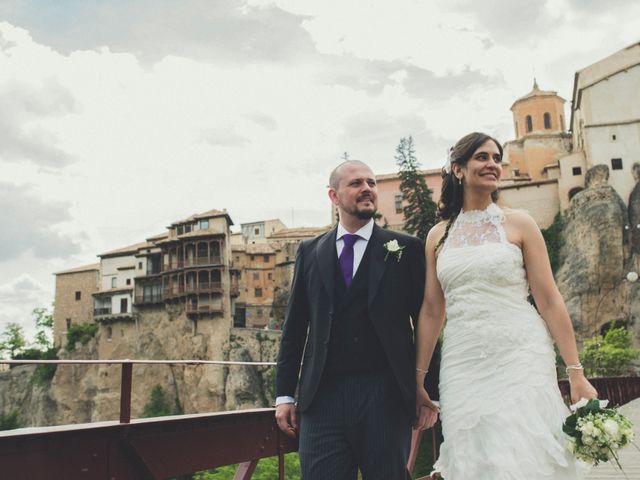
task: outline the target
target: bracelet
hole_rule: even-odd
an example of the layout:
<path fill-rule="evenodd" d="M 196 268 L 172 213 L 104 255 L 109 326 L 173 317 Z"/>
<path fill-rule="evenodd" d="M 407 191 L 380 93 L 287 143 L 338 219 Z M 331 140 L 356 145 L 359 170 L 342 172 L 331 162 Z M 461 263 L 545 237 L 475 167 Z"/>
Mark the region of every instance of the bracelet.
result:
<path fill-rule="evenodd" d="M 428 372 L 428 370 L 420 369 L 421 368 L 416 368 L 416 372 L 423 373 L 426 375 Z"/>
<path fill-rule="evenodd" d="M 584 368 L 581 363 L 577 363 L 579 364 L 567 365 L 565 370 L 568 376 L 570 370 L 584 370 Z"/>

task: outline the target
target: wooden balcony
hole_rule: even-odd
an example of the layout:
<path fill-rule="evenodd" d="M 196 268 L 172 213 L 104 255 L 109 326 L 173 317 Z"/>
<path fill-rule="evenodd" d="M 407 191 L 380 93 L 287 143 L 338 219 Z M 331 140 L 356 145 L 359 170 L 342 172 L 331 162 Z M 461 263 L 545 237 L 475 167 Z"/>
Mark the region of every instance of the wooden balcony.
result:
<path fill-rule="evenodd" d="M 201 315 L 216 314 L 223 314 L 224 310 L 222 305 L 194 305 L 190 303 L 187 303 L 185 310 L 188 316 L 192 317 Z"/>
<path fill-rule="evenodd" d="M 222 282 L 200 282 L 196 284 L 187 284 L 185 287 L 185 293 L 198 293 L 223 292 Z"/>
<path fill-rule="evenodd" d="M 147 295 L 135 295 L 135 305 L 146 305 L 162 303 L 164 299 L 163 295 L 160 292 L 155 294 Z"/>

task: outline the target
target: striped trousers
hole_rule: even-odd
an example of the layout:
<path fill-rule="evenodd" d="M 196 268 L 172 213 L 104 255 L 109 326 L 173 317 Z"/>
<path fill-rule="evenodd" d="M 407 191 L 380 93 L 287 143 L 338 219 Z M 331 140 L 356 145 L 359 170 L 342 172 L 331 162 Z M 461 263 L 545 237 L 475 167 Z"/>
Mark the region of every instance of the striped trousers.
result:
<path fill-rule="evenodd" d="M 404 409 L 399 389 L 390 370 L 324 377 L 310 407 L 301 414 L 300 425 L 299 450 L 302 480 L 355 480 L 359 468 L 364 480 L 405 480 L 409 477 L 406 468 L 410 447 L 412 417 Z"/>

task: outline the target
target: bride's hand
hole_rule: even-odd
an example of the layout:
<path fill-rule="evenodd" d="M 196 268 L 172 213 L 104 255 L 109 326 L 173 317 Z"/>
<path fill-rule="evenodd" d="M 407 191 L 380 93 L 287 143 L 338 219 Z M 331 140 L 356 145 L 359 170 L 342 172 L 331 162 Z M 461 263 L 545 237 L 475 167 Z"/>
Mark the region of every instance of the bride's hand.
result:
<path fill-rule="evenodd" d="M 413 428 L 417 430 L 422 430 L 430 428 L 436 423 L 439 411 L 439 408 L 430 398 L 424 387 L 418 385 L 416 392 L 416 413 Z"/>
<path fill-rule="evenodd" d="M 571 395 L 571 402 L 575 404 L 582 398 L 588 399 L 598 398 L 598 392 L 585 377 L 582 370 L 575 371 L 570 371 L 569 376 Z"/>

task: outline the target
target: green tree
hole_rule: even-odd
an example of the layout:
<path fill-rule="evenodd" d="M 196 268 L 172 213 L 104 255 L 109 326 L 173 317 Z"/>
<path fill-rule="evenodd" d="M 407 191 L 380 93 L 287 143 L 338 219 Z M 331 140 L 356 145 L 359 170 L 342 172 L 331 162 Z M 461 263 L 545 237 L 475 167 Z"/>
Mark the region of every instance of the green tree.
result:
<path fill-rule="evenodd" d="M 432 191 L 428 187 L 424 177 L 419 170 L 420 164 L 416 158 L 413 139 L 410 135 L 408 138 L 401 138 L 400 142 L 396 149 L 396 162 L 399 167 L 400 187 L 405 203 L 403 210 L 405 220 L 404 229 L 408 232 L 422 239 L 426 239 L 427 234 L 436 221 L 436 205 L 432 198 Z"/>
<path fill-rule="evenodd" d="M 587 341 L 584 344 L 583 350 L 580 355 L 581 361 L 585 368 L 587 375 L 594 376 L 620 376 L 632 373 L 634 361 L 640 358 L 640 349 L 633 347 L 633 339 L 631 333 L 623 327 L 613 327 L 608 330 L 604 336 L 598 335 Z"/>
<path fill-rule="evenodd" d="M 1 336 L 2 340 L 0 343 L 0 352 L 8 353 L 11 359 L 15 358 L 20 353 L 23 351 L 27 344 L 26 338 L 25 338 L 22 326 L 15 322 L 9 322 Z"/>
<path fill-rule="evenodd" d="M 144 406 L 142 416 L 144 418 L 157 417 L 181 414 L 183 413 L 181 406 L 177 400 L 176 401 L 174 406 L 172 407 L 170 402 L 168 401 L 162 388 L 160 385 L 156 385 L 151 391 L 149 402 Z"/>
<path fill-rule="evenodd" d="M 20 423 L 18 417 L 18 412 L 14 410 L 8 414 L 0 413 L 0 431 L 5 430 L 10 430 L 20 428 Z"/>
<path fill-rule="evenodd" d="M 35 321 L 36 329 L 34 344 L 41 350 L 47 351 L 53 347 L 53 314 L 46 308 L 35 308 L 32 312 Z"/>
<path fill-rule="evenodd" d="M 564 221 L 561 213 L 559 211 L 554 218 L 554 220 L 548 228 L 541 230 L 547 249 L 553 273 L 555 274 L 560 266 L 560 252 L 564 244 L 564 239 L 562 235 L 564 225 Z"/>

